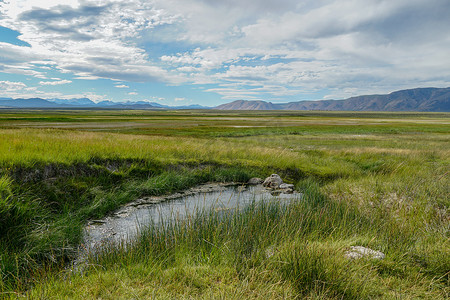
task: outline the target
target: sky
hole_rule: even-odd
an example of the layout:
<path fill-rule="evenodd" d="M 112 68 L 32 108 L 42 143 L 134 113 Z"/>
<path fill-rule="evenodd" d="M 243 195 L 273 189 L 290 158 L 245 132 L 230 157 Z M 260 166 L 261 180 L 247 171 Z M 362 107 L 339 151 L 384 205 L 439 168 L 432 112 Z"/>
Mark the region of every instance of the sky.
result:
<path fill-rule="evenodd" d="M 174 0 L 0 0 L 0 97 L 23 98 L 89 98 L 94 101 L 147 101 L 170 105 L 196 104 L 213 106 L 239 99 L 268 101 L 278 103 L 306 100 L 341 99 L 359 95 L 388 93 L 396 90 L 420 87 L 450 87 L 450 0 Z"/>

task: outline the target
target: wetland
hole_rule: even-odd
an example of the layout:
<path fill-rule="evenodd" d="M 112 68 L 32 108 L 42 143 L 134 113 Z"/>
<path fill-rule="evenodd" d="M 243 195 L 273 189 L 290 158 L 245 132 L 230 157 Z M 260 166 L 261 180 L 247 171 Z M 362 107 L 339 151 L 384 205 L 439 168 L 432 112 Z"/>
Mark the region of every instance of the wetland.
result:
<path fill-rule="evenodd" d="M 268 111 L 258 112 L 178 111 L 0 110 L 0 293 L 3 298 L 101 298 L 105 299 L 132 298 L 182 299 L 187 298 L 309 298 L 313 299 L 422 298 L 443 299 L 449 296 L 450 253 L 449 236 L 450 223 L 449 202 L 450 113 L 397 113 Z M 287 201 L 267 195 L 261 198 L 271 201 L 254 201 L 255 187 L 239 190 L 252 177 L 266 177 L 276 172 L 299 193 L 296 201 Z M 70 272 L 68 266 L 77 256 L 81 245 L 88 249 L 94 241 L 124 240 L 132 236 L 133 243 L 109 243 L 85 256 L 86 267 L 82 274 Z M 384 253 L 384 259 L 345 260 L 345 253 L 356 247 L 365 247 Z M 199 186 L 221 188 L 202 194 L 188 192 Z M 159 203 L 168 195 L 174 195 L 168 202 Z"/>

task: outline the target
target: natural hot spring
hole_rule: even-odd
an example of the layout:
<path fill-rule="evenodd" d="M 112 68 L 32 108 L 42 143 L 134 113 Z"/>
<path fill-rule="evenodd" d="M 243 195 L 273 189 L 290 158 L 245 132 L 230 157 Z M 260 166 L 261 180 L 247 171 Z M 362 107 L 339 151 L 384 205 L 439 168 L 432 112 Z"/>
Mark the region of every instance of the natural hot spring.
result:
<path fill-rule="evenodd" d="M 156 197 L 138 200 L 120 209 L 111 216 L 101 220 L 92 222 L 86 227 L 81 256 L 88 251 L 94 250 L 108 243 L 132 241 L 139 231 L 139 229 L 151 223 L 158 224 L 179 218 L 184 218 L 199 211 L 207 211 L 211 209 L 221 210 L 228 209 L 240 209 L 253 202 L 266 201 L 295 200 L 301 197 L 301 193 L 272 195 L 269 191 L 260 185 L 252 186 L 220 185 L 221 184 L 210 184 L 197 187 L 187 191 L 169 196 L 161 197 Z"/>

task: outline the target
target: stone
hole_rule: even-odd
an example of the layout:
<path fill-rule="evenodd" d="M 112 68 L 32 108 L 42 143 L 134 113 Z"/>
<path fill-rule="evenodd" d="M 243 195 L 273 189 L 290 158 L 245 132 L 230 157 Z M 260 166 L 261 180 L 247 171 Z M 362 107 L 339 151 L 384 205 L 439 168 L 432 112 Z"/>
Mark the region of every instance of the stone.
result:
<path fill-rule="evenodd" d="M 273 246 L 268 246 L 270 247 L 266 248 L 265 253 L 266 258 L 269 258 L 275 255 L 276 251 L 276 250 L 275 246 L 271 245 Z"/>
<path fill-rule="evenodd" d="M 379 251 L 373 250 L 372 249 L 361 246 L 352 246 L 349 251 L 346 251 L 345 256 L 350 259 L 370 258 L 375 259 L 383 259 L 385 258 L 385 254 Z"/>
<path fill-rule="evenodd" d="M 254 177 L 250 179 L 247 183 L 249 185 L 257 185 L 263 183 L 264 180 L 260 178 L 256 177 Z"/>
<path fill-rule="evenodd" d="M 283 182 L 280 176 L 276 174 L 273 174 L 268 177 L 267 177 L 263 183 L 263 186 L 269 188 L 276 189 L 280 188 L 279 187 Z"/>
<path fill-rule="evenodd" d="M 288 194 L 292 194 L 294 191 L 294 186 L 295 185 L 291 184 L 282 183 L 281 185 L 280 183 L 279 189 L 282 190 L 283 193 Z"/>
<path fill-rule="evenodd" d="M 279 185 L 279 188 L 282 189 L 294 189 L 294 185 L 292 184 L 283 183 Z"/>
<path fill-rule="evenodd" d="M 271 190 L 270 193 L 272 196 L 276 197 L 282 194 L 282 190 L 276 189 L 275 190 Z"/>

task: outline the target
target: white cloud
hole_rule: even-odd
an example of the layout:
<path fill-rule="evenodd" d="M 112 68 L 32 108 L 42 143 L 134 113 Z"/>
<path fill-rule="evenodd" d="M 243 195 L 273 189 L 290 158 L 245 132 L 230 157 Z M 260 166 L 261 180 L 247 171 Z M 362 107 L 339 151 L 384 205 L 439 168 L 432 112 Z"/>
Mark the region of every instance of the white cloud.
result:
<path fill-rule="evenodd" d="M 447 29 L 450 24 L 450 4 L 444 0 L 360 1 L 345 0 L 324 2 L 308 1 L 283 1 L 275 11 L 263 7 L 268 1 L 252 1 L 251 9 L 246 9 L 249 2 L 224 1 L 219 4 L 210 4 L 211 10 L 221 6 L 222 18 L 211 12 L 209 22 L 206 16 L 184 19 L 186 29 L 200 20 L 204 27 L 215 28 L 213 22 L 229 27 L 220 31 L 202 30 L 199 38 L 209 42 L 219 40 L 211 45 L 175 55 L 160 57 L 163 62 L 176 67 L 180 72 L 189 73 L 185 75 L 186 80 L 199 84 L 216 83 L 222 87 L 205 90 L 230 97 L 234 95 L 247 96 L 255 95 L 254 85 L 262 85 L 261 90 L 274 96 L 282 94 L 295 95 L 295 91 L 315 91 L 321 89 L 336 90 L 346 90 L 346 95 L 355 95 L 367 92 L 391 91 L 403 87 L 431 85 L 440 82 L 441 86 L 449 85 L 450 71 L 450 33 Z M 186 39 L 196 40 L 197 30 L 188 30 Z M 210 10 L 203 7 L 198 13 L 208 15 Z M 224 83 L 236 83 L 234 87 L 225 86 Z M 229 19 L 229 11 L 238 12 Z"/>
<path fill-rule="evenodd" d="M 36 87 L 32 86 L 28 86 L 22 82 L 0 81 L 0 90 L 2 90 L 2 97 L 21 98 L 30 98 L 39 97 L 45 99 L 59 98 L 62 99 L 85 98 L 88 98 L 95 102 L 107 100 L 107 95 L 100 95 L 96 93 L 90 92 L 81 93 L 77 94 L 68 94 L 60 92 L 53 92 L 41 91 Z"/>
<path fill-rule="evenodd" d="M 57 85 L 68 84 L 72 82 L 73 81 L 67 80 L 59 80 L 57 81 L 42 81 L 38 83 L 41 85 L 51 85 L 53 86 Z"/>
<path fill-rule="evenodd" d="M 138 95 L 138 93 L 136 92 L 129 92 L 128 95 Z"/>
<path fill-rule="evenodd" d="M 306 0 L 258 0 L 250 1 L 228 0 L 219 1 L 205 0 L 132 0 L 128 1 L 112 0 L 60 0 L 50 1 L 29 0 L 23 1 L 0 2 L 0 25 L 17 30 L 22 34 L 19 38 L 32 47 L 22 47 L 0 42 L 0 72 L 18 74 L 46 79 L 48 68 L 64 73 L 72 73 L 75 79 L 94 80 L 104 78 L 120 81 L 114 87 L 129 88 L 121 82 L 162 82 L 166 84 L 185 84 L 208 85 L 205 91 L 217 93 L 227 99 L 235 97 L 256 99 L 264 97 L 295 97 L 305 91 L 328 90 L 327 97 L 389 91 L 405 87 L 440 85 L 450 85 L 450 30 L 450 5 L 448 0 L 378 0 L 328 0 L 324 1 Z M 167 53 L 157 52 L 159 48 L 165 49 Z M 46 81 L 41 81 L 45 85 L 54 85 Z"/>
<path fill-rule="evenodd" d="M 174 98 L 175 103 L 176 102 L 184 101 L 187 99 L 183 97 L 176 97 L 178 98 Z"/>
<path fill-rule="evenodd" d="M 22 82 L 1 81 L 0 81 L 0 89 L 4 91 L 10 91 L 21 90 L 27 87 L 27 85 Z"/>
<path fill-rule="evenodd" d="M 114 87 L 119 88 L 129 88 L 129 86 L 123 84 L 121 85 L 117 85 Z"/>
<path fill-rule="evenodd" d="M 172 76 L 166 71 L 152 64 L 149 60 L 145 51 L 138 47 L 132 39 L 138 38 L 141 31 L 151 29 L 157 26 L 173 23 L 176 17 L 154 8 L 152 4 L 137 0 L 127 1 L 66 1 L 59 0 L 51 2 L 31 1 L 13 1 L 1 4 L 0 11 L 4 17 L 0 21 L 0 25 L 15 29 L 22 33 L 21 39 L 28 42 L 32 47 L 11 47 L 7 44 L 10 60 L 7 65 L 13 66 L 24 62 L 30 64 L 31 57 L 50 61 L 56 65 L 61 71 L 74 73 L 79 78 L 88 79 L 103 78 L 132 81 L 164 81 L 177 82 L 176 76 Z M 3 57 L 3 52 L 0 48 L 0 53 Z M 10 70 L 0 70 L 5 72 Z"/>

